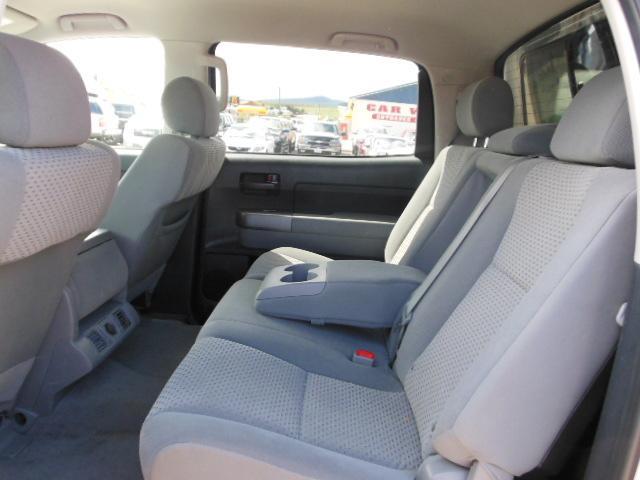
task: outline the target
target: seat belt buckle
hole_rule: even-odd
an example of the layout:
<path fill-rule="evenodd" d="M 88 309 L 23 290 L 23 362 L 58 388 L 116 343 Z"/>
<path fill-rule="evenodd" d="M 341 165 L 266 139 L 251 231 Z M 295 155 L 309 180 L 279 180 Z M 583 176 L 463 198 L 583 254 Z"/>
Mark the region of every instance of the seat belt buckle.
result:
<path fill-rule="evenodd" d="M 353 362 L 362 365 L 371 367 L 375 365 L 376 357 L 376 353 L 363 349 L 358 349 L 353 353 L 352 360 Z"/>

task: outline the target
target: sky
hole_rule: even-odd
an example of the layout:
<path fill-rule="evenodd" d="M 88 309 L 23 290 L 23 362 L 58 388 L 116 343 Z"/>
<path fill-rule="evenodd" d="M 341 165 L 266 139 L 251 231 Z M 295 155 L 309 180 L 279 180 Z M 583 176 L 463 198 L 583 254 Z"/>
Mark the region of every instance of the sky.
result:
<path fill-rule="evenodd" d="M 216 54 L 226 60 L 229 73 L 229 94 L 239 96 L 242 101 L 278 99 L 278 88 L 283 99 L 316 96 L 322 96 L 345 101 L 352 96 L 416 81 L 418 70 L 415 64 L 407 61 L 368 55 L 286 47 L 243 44 L 225 42 L 219 45 Z M 99 39 L 80 39 L 57 42 L 50 44 L 68 56 L 80 71 L 90 92 L 102 95 L 114 102 L 133 103 L 150 109 L 159 108 L 161 95 L 164 84 L 164 51 L 160 40 L 145 38 L 103 38 Z"/>
<path fill-rule="evenodd" d="M 221 43 L 216 50 L 216 55 L 224 58 L 228 66 L 230 94 L 240 96 L 241 100 L 277 99 L 279 86 L 282 98 L 296 98 L 314 96 L 322 96 L 345 101 L 351 96 L 417 81 L 418 67 L 413 63 L 408 61 L 369 55 L 287 47 L 229 43 Z"/>

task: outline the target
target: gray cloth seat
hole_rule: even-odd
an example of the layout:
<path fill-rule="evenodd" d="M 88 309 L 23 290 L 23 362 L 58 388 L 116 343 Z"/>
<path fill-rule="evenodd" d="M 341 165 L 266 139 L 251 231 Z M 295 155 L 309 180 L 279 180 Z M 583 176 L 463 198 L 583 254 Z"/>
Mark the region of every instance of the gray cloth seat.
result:
<path fill-rule="evenodd" d="M 447 149 L 440 155 L 411 200 L 395 229 L 404 233 L 403 241 L 398 243 L 403 233 L 391 234 L 396 250 L 388 246 L 387 250 L 396 252 L 389 262 L 403 264 L 410 261 L 414 267 L 430 268 L 454 236 L 489 185 L 511 165 L 526 156 L 548 155 L 555 124 L 529 127 L 520 127 L 502 130 L 489 138 L 489 149 L 453 146 Z M 279 341 L 280 335 L 293 336 L 307 349 L 312 349 L 320 356 L 332 355 L 347 361 L 355 348 L 365 348 L 375 352 L 380 360 L 379 365 L 386 365 L 386 331 L 368 331 L 336 327 L 326 328 L 261 315 L 255 309 L 254 304 L 263 276 L 274 267 L 303 262 L 320 263 L 332 260 L 316 253 L 294 248 L 284 247 L 264 253 L 254 264 L 244 279 L 233 285 L 216 307 L 202 330 L 201 335 L 213 335 L 240 341 L 261 349 Z M 482 95 L 487 95 L 486 90 L 476 88 L 478 84 L 496 85 L 499 92 L 503 91 L 503 83 L 488 79 L 470 85 L 465 91 L 481 92 L 477 103 L 483 106 Z M 458 108 L 459 113 L 471 110 L 470 95 L 463 93 Z M 466 126 L 481 138 L 490 129 L 482 124 L 475 127 Z M 494 126 L 499 124 L 490 117 L 485 122 Z M 483 121 L 483 117 L 476 111 L 477 122 Z M 512 122 L 505 117 L 502 123 Z"/>
<path fill-rule="evenodd" d="M 220 301 L 201 331 L 201 336 L 214 336 L 231 339 L 258 348 L 267 348 L 272 343 L 279 343 L 280 335 L 297 338 L 295 350 L 302 347 L 313 350 L 320 356 L 330 355 L 349 360 L 355 348 L 363 348 L 375 352 L 379 359 L 378 366 L 387 365 L 386 330 L 370 330 L 315 326 L 310 324 L 265 316 L 255 310 L 255 299 L 263 280 L 252 278 L 245 278 L 235 283 Z M 470 164 L 472 172 L 467 184 L 450 203 L 448 208 L 442 207 L 445 225 L 449 218 L 460 216 L 452 225 L 457 226 L 465 221 L 470 205 L 475 205 L 479 197 L 493 180 L 510 166 L 522 160 L 523 156 L 548 153 L 552 134 L 556 125 L 543 125 L 522 128 L 518 127 L 499 132 L 489 139 L 489 149 L 475 149 Z M 321 263 L 322 259 L 331 260 L 313 253 L 297 249 L 280 248 L 263 255 L 262 266 L 279 266 L 281 261 Z M 457 232 L 445 231 L 446 238 L 452 238 Z M 431 254 L 418 246 L 413 250 L 422 250 L 421 255 Z M 414 239 L 418 244 L 420 239 Z"/>
<path fill-rule="evenodd" d="M 223 165 L 226 150 L 224 142 L 216 136 L 219 120 L 219 107 L 215 92 L 203 82 L 187 77 L 180 77 L 170 82 L 166 87 L 162 97 L 162 107 L 166 123 L 176 133 L 160 135 L 152 139 L 121 180 L 113 203 L 102 226 L 112 232 L 127 262 L 129 270 L 128 296 L 131 300 L 143 293 L 153 291 L 187 223 L 199 194 L 211 186 Z"/>
<path fill-rule="evenodd" d="M 201 330 L 199 338 L 217 337 L 241 343 L 267 352 L 278 348 L 284 343 L 290 346 L 280 354 L 281 358 L 294 360 L 309 371 L 347 379 L 356 383 L 376 382 L 380 380 L 371 370 L 388 369 L 389 361 L 386 345 L 387 330 L 364 329 L 332 325 L 328 326 L 314 325 L 310 323 L 270 317 L 256 311 L 254 303 L 261 281 L 252 279 L 243 279 L 232 286 Z M 375 353 L 378 359 L 376 368 L 363 371 L 351 362 L 351 356 L 358 347 Z"/>
<path fill-rule="evenodd" d="M 296 345 L 296 335 L 256 347 L 211 331 L 203 333 L 163 390 L 142 428 L 140 450 L 145 479 L 191 478 L 315 478 L 414 478 L 423 463 L 439 456 L 461 469 L 472 468 L 471 480 L 520 476 L 538 465 L 614 347 L 618 333 L 615 314 L 629 298 L 632 285 L 636 190 L 629 119 L 621 72 L 615 68 L 596 77 L 582 89 L 564 115 L 550 145 L 556 158 L 535 158 L 518 163 L 444 270 L 417 306 L 391 368 L 374 368 L 353 364 L 362 374 L 359 381 L 347 378 L 345 361 L 317 358 L 315 368 Z"/>
<path fill-rule="evenodd" d="M 482 180 L 475 169 L 475 154 L 482 149 L 461 145 L 451 145 L 441 151 L 393 228 L 385 246 L 384 259 L 388 263 L 411 266 L 428 272 L 446 248 L 486 188 L 488 183 Z M 505 81 L 496 77 L 489 77 L 465 87 L 459 98 L 456 107 L 456 116 L 459 128 L 466 136 L 480 139 L 481 144 L 488 137 L 513 125 L 513 99 L 510 87 Z M 330 258 L 300 249 L 284 246 L 262 254 L 251 266 L 245 278 L 261 279 L 274 267 L 307 262 L 329 262 Z M 455 209 L 456 215 L 445 216 L 446 212 L 451 208 Z"/>
<path fill-rule="evenodd" d="M 0 33 L 0 145 L 0 179 L 0 303 L 2 310 L 0 317 L 0 335 L 4 341 L 0 354 L 0 412 L 10 409 L 36 357 L 51 323 L 84 236 L 96 227 L 106 212 L 115 191 L 120 171 L 119 158 L 112 149 L 100 143 L 88 141 L 90 133 L 90 114 L 87 93 L 80 76 L 69 60 L 60 53 L 44 45 Z"/>

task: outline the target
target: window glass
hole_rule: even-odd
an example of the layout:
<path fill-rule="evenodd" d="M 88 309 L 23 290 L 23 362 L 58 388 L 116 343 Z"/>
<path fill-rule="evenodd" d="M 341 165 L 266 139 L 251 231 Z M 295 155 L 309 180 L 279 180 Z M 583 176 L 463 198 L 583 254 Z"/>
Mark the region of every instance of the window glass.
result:
<path fill-rule="evenodd" d="M 514 94 L 515 113 L 514 125 L 548 123 L 557 123 L 573 98 L 586 82 L 602 71 L 618 65 L 619 63 L 610 28 L 600 4 L 596 4 L 554 25 L 517 49 L 505 60 L 504 77 L 511 86 Z"/>
<path fill-rule="evenodd" d="M 413 62 L 380 56 L 287 47 L 232 43 L 224 42 L 217 46 L 215 53 L 227 62 L 229 77 L 229 107 L 221 115 L 221 133 L 229 152 L 241 152 L 314 155 L 319 156 L 381 156 L 414 154 L 418 96 L 418 68 Z"/>
<path fill-rule="evenodd" d="M 91 137 L 105 142 L 117 148 L 141 149 L 145 147 L 149 140 L 163 131 L 164 123 L 161 112 L 160 101 L 164 83 L 165 64 L 163 47 L 159 40 L 146 38 L 103 38 L 99 39 L 78 39 L 51 43 L 50 46 L 59 50 L 71 60 L 81 74 L 88 92 L 91 112 Z"/>
<path fill-rule="evenodd" d="M 529 117 L 535 119 L 535 123 L 557 123 L 571 101 L 572 97 L 569 68 L 565 48 L 564 41 L 558 41 L 524 54 L 521 63 L 521 71 L 524 78 L 524 86 L 528 100 L 526 107 Z"/>

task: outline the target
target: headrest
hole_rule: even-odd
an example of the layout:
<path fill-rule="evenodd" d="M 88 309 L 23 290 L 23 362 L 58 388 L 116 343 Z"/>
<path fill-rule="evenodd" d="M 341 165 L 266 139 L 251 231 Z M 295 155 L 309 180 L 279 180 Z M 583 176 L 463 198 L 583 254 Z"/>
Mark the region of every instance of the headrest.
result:
<path fill-rule="evenodd" d="M 528 156 L 532 155 L 545 156 L 551 156 L 550 143 L 556 128 L 556 124 L 542 124 L 538 125 L 514 127 L 499 132 L 490 137 L 487 148 L 493 152 L 519 156 Z"/>
<path fill-rule="evenodd" d="M 167 84 L 162 96 L 162 106 L 165 120 L 168 126 L 174 131 L 187 134 L 196 137 L 214 137 L 218 131 L 219 119 L 219 104 L 215 93 L 209 85 L 189 77 L 178 77 Z"/>
<path fill-rule="evenodd" d="M 551 151 L 556 158 L 565 161 L 598 165 L 634 167 L 634 160 L 631 127 L 627 101 L 621 69 L 617 67 L 601 73 L 589 81 L 577 94 L 561 119 L 551 143 Z"/>
<path fill-rule="evenodd" d="M 88 98 L 84 84 L 79 74 L 71 62 L 61 53 L 45 45 L 29 40 L 5 34 L 0 34 L 0 143 L 15 147 L 59 147 L 80 145 L 88 140 L 91 131 L 90 114 Z"/>
<path fill-rule="evenodd" d="M 456 109 L 456 117 L 459 129 L 464 134 L 471 137 L 488 137 L 497 132 L 512 126 L 514 113 L 513 95 L 509 83 L 497 77 L 489 77 L 471 84 L 464 89 L 458 99 Z"/>

